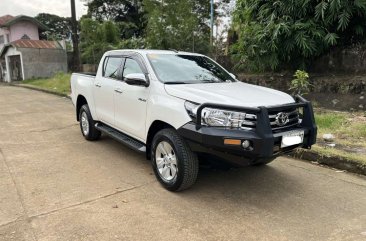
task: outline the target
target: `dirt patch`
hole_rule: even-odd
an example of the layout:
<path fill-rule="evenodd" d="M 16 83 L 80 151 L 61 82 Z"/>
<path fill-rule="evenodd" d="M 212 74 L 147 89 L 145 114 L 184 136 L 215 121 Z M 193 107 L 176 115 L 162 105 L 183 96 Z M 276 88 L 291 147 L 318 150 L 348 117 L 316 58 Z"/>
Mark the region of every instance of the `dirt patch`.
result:
<path fill-rule="evenodd" d="M 366 148 L 362 146 L 353 146 L 341 144 L 335 143 L 331 143 L 320 140 L 318 140 L 317 143 L 318 146 L 325 148 L 332 148 L 347 152 L 358 154 L 361 154 L 366 155 Z M 330 145 L 332 144 L 335 144 L 335 146 Z"/>
<path fill-rule="evenodd" d="M 312 101 L 315 107 L 320 107 L 333 110 L 346 111 L 357 111 L 357 110 L 361 111 L 366 110 L 366 97 L 364 93 L 360 94 L 351 94 L 329 93 L 321 93 L 310 93 L 305 97 Z"/>
<path fill-rule="evenodd" d="M 366 75 L 337 75 L 329 74 L 325 75 L 323 74 L 309 73 L 310 79 L 312 86 L 311 91 L 314 92 L 328 93 L 343 94 L 360 94 L 366 90 Z M 293 73 L 287 72 L 281 73 L 270 73 L 256 74 L 238 73 L 238 79 L 244 82 L 268 87 L 277 89 L 285 92 L 289 92 L 290 84 L 293 78 Z"/>
<path fill-rule="evenodd" d="M 331 155 L 324 155 L 311 150 L 299 149 L 298 150 L 298 151 L 292 153 L 291 156 L 299 159 L 317 163 L 326 165 L 335 168 L 348 171 L 354 173 L 365 175 L 366 175 L 366 166 L 360 163 L 343 157 Z"/>

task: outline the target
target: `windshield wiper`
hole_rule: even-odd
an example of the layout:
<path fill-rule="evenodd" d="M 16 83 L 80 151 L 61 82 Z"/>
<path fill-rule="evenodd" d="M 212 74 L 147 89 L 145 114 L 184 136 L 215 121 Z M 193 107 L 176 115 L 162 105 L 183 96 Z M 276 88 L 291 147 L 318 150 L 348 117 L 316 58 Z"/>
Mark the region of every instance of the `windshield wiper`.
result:
<path fill-rule="evenodd" d="M 219 82 L 212 80 L 207 79 L 203 80 L 200 81 L 204 81 L 201 83 L 217 83 Z"/>
<path fill-rule="evenodd" d="M 189 83 L 178 81 L 171 81 L 169 82 L 164 82 L 164 84 L 169 84 L 167 85 L 174 84 L 187 84 Z"/>

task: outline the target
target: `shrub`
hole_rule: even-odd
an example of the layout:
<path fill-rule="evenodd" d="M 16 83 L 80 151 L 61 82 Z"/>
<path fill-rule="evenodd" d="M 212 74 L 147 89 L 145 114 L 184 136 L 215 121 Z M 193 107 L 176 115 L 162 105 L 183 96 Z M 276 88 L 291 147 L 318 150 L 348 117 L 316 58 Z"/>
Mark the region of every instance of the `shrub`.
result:
<path fill-rule="evenodd" d="M 361 42 L 365 40 L 366 15 L 366 0 L 296 0 L 292 1 L 274 0 L 237 0 L 236 9 L 234 13 L 233 25 L 239 36 L 237 43 L 232 46 L 232 52 L 239 63 L 238 67 L 243 69 L 258 70 L 262 70 L 284 68 L 303 68 L 307 65 L 315 58 L 327 52 L 334 46 L 348 46 L 352 44 Z"/>
<path fill-rule="evenodd" d="M 291 85 L 289 90 L 293 90 L 293 94 L 303 95 L 308 93 L 311 85 L 309 81 L 309 74 L 306 72 L 301 70 L 297 70 L 294 75 L 295 79 L 294 78 L 291 82 Z"/>

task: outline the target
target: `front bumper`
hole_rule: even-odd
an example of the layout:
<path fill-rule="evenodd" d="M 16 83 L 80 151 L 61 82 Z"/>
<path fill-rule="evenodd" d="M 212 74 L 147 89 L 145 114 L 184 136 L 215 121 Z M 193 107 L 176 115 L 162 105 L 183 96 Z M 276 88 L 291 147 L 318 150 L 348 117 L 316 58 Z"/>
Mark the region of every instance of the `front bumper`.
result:
<path fill-rule="evenodd" d="M 298 147 L 310 149 L 316 141 L 317 128 L 315 124 L 314 116 L 312 107 L 310 103 L 301 97 L 297 95 L 296 103 L 268 108 L 264 107 L 254 108 L 250 108 L 218 105 L 214 104 L 203 104 L 198 108 L 197 119 L 196 123 L 190 122 L 178 129 L 178 133 L 186 140 L 194 152 L 207 153 L 218 157 L 234 164 L 242 166 L 263 162 L 273 159 L 282 154 L 289 152 Z M 221 108 L 257 114 L 257 125 L 255 130 L 249 131 L 250 130 L 210 127 L 201 125 L 201 112 L 205 107 L 217 108 Z M 303 113 L 302 122 L 295 126 L 283 132 L 273 132 L 268 117 L 268 111 L 279 110 L 289 107 L 303 108 Z M 281 143 L 282 137 L 287 131 L 304 130 L 304 136 L 303 142 L 297 145 L 281 148 Z M 224 144 L 224 139 L 247 140 L 251 142 L 252 148 L 248 149 L 244 149 L 241 145 L 228 145 Z"/>

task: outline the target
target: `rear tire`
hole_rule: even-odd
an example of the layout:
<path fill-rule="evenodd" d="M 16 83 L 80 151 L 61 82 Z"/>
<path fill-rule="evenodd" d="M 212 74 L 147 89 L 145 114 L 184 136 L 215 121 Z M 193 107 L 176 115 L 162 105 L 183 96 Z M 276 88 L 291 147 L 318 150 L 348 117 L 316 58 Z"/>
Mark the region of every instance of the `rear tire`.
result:
<path fill-rule="evenodd" d="M 101 132 L 95 128 L 95 123 L 90 113 L 90 112 L 89 108 L 87 104 L 84 104 L 80 109 L 79 113 L 79 117 L 80 127 L 82 134 L 86 140 L 93 141 L 97 140 L 100 138 L 101 134 Z"/>
<path fill-rule="evenodd" d="M 156 177 L 161 184 L 169 191 L 182 191 L 192 186 L 196 181 L 198 175 L 199 163 L 196 153 L 192 152 L 185 140 L 173 129 L 163 129 L 156 134 L 153 139 L 151 151 L 151 157 L 153 169 Z"/>

